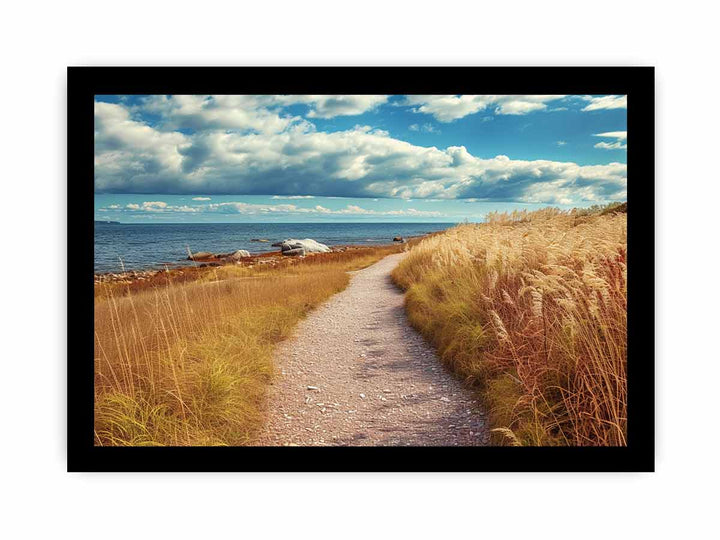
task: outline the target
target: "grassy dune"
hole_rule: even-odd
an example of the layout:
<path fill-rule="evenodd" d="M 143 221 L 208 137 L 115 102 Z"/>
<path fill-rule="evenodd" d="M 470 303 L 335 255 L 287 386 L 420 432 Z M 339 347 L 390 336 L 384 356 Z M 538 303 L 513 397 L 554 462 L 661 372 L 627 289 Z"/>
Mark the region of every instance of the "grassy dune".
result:
<path fill-rule="evenodd" d="M 412 324 L 436 346 L 443 361 L 468 381 L 476 384 L 489 410 L 494 443 L 516 445 L 626 445 L 626 301 L 626 206 L 569 212 L 550 209 L 530 213 L 492 214 L 485 225 L 462 225 L 418 243 L 393 273 L 394 281 L 407 290 L 406 307 Z"/>
<path fill-rule="evenodd" d="M 248 443 L 261 422 L 263 397 L 272 376 L 272 352 L 274 344 L 288 336 L 294 326 L 307 312 L 347 286 L 349 278 L 346 272 L 368 266 L 386 255 L 400 250 L 399 245 L 314 255 L 300 261 L 288 260 L 275 268 L 258 266 L 252 268 L 230 265 L 183 274 L 182 281 L 175 281 L 171 272 L 162 284 L 143 285 L 97 284 L 96 289 L 95 324 L 95 445 L 239 445 Z"/>

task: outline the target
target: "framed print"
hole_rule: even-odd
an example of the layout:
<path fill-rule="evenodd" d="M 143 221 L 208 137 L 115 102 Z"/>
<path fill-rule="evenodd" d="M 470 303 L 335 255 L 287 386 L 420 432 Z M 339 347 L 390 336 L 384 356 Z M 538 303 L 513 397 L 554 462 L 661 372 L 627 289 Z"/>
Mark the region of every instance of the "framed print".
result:
<path fill-rule="evenodd" d="M 654 73 L 652 68 L 448 68 L 436 67 L 150 68 L 69 67 L 68 71 L 69 338 L 68 365 L 68 469 L 72 471 L 653 471 L 654 465 Z"/>

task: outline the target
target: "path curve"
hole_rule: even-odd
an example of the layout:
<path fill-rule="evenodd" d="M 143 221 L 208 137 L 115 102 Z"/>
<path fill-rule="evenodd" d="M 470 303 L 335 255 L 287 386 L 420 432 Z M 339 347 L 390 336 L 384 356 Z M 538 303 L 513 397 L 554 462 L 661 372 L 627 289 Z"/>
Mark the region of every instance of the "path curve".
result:
<path fill-rule="evenodd" d="M 403 304 L 403 294 L 392 283 L 390 273 L 405 254 L 396 254 L 354 274 L 348 287 L 314 311 L 298 325 L 294 337 L 278 345 L 275 354 L 276 377 L 270 388 L 267 410 L 267 423 L 255 444 L 262 446 L 370 445 L 417 446 L 475 446 L 488 444 L 489 437 L 486 420 L 473 394 L 442 366 L 434 351 L 408 323 Z"/>

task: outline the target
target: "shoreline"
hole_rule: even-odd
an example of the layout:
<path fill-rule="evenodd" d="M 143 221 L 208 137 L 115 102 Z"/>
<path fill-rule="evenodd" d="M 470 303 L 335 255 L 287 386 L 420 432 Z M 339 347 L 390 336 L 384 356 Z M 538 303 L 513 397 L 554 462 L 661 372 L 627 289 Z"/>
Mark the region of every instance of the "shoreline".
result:
<path fill-rule="evenodd" d="M 156 224 L 161 228 L 153 229 L 142 227 L 135 229 L 125 224 L 100 226 L 95 234 L 94 275 L 138 273 L 192 265 L 187 259 L 189 249 L 193 252 L 233 253 L 240 250 L 247 251 L 254 257 L 262 257 L 276 250 L 271 244 L 288 239 L 313 239 L 331 248 L 352 246 L 372 247 L 392 245 L 394 237 L 401 236 L 407 239 L 446 230 L 455 224 L 413 223 L 342 223 L 335 224 L 315 224 L 311 223 L 283 224 L 268 224 L 180 223 L 171 228 L 166 224 Z M 199 226 L 210 226 L 207 230 Z"/>
<path fill-rule="evenodd" d="M 94 284 L 110 283 L 119 284 L 129 284 L 145 281 L 166 281 L 170 278 L 181 276 L 187 277 L 210 269 L 228 265 L 252 268 L 260 265 L 274 268 L 282 264 L 291 265 L 308 258 L 321 257 L 339 253 L 382 247 L 407 245 L 411 241 L 415 242 L 436 233 L 420 235 L 404 238 L 402 242 L 395 241 L 379 244 L 345 244 L 328 246 L 331 251 L 327 253 L 310 253 L 300 256 L 291 256 L 283 255 L 280 249 L 255 253 L 237 260 L 230 260 L 226 258 L 217 258 L 218 254 L 193 260 L 185 259 L 172 263 L 168 263 L 164 268 L 151 268 L 137 269 L 114 272 L 94 272 Z"/>

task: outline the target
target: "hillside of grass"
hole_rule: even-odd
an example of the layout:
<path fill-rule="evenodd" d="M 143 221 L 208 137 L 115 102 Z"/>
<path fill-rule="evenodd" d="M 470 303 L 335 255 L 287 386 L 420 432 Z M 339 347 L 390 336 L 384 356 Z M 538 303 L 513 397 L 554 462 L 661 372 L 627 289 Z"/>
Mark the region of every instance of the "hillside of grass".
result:
<path fill-rule="evenodd" d="M 521 445 L 564 445 L 625 446 L 627 433 L 627 319 L 626 258 L 627 204 L 565 212 L 554 209 L 506 214 L 490 214 L 485 224 L 465 224 L 419 242 L 395 270 L 392 277 L 406 292 L 406 309 L 411 322 L 437 349 L 443 362 L 477 389 L 489 412 L 494 444 Z"/>
<path fill-rule="evenodd" d="M 240 445 L 250 443 L 263 418 L 263 398 L 273 376 L 272 353 L 275 344 L 289 335 L 297 322 L 311 310 L 347 286 L 349 279 L 347 272 L 365 267 L 387 255 L 401 250 L 400 245 L 313 255 L 301 260 L 289 259 L 274 267 L 230 265 L 163 276 L 161 281 L 126 284 L 96 284 L 95 317 L 95 445 Z"/>

